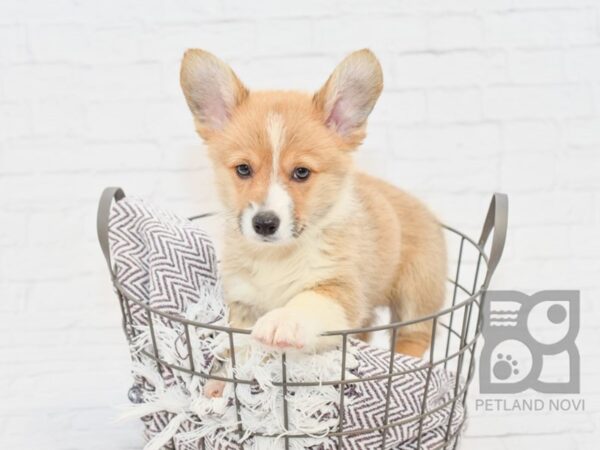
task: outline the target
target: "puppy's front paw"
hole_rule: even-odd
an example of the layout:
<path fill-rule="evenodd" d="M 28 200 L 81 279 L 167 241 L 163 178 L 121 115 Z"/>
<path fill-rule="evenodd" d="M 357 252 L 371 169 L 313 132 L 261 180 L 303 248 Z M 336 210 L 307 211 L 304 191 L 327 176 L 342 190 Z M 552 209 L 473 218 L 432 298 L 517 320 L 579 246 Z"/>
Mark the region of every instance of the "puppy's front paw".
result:
<path fill-rule="evenodd" d="M 258 341 L 265 345 L 280 348 L 291 348 L 302 349 L 306 344 L 306 340 L 301 322 L 298 318 L 298 314 L 291 310 L 284 307 L 275 309 L 267 313 L 258 320 L 253 328 L 251 336 Z"/>

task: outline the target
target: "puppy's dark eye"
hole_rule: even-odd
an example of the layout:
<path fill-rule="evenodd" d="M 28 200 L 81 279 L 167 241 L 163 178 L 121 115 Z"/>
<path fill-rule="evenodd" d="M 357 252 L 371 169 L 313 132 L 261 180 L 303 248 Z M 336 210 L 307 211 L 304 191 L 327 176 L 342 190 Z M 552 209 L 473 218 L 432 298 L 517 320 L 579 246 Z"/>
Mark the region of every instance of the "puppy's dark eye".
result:
<path fill-rule="evenodd" d="M 309 177 L 311 173 L 309 169 L 304 167 L 298 167 L 294 169 L 292 176 L 295 180 L 300 181 L 305 181 Z"/>
<path fill-rule="evenodd" d="M 252 172 L 251 167 L 247 164 L 241 164 L 237 166 L 236 167 L 236 171 L 237 175 L 241 178 L 247 178 L 251 176 Z"/>

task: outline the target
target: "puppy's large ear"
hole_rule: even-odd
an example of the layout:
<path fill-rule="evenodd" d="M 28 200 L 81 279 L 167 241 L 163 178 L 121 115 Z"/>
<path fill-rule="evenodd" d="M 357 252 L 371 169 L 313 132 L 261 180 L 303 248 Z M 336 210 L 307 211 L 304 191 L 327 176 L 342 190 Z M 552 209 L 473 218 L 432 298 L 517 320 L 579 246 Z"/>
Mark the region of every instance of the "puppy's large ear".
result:
<path fill-rule="evenodd" d="M 383 88 L 383 76 L 381 66 L 375 56 L 368 48 L 355 52 L 346 57 L 336 68 L 323 87 L 315 94 L 314 101 L 317 108 L 322 111 L 326 125 L 339 134 L 348 145 L 353 147 L 359 144 L 365 136 L 365 127 L 367 118 L 374 106 Z"/>
<path fill-rule="evenodd" d="M 229 120 L 233 111 L 248 95 L 248 91 L 234 73 L 229 66 L 213 55 L 205 51 L 197 49 L 190 49 L 184 54 L 180 74 L 180 82 L 188 105 L 196 120 L 196 124 L 199 134 L 205 139 L 209 138 L 214 132 L 222 130 Z"/>

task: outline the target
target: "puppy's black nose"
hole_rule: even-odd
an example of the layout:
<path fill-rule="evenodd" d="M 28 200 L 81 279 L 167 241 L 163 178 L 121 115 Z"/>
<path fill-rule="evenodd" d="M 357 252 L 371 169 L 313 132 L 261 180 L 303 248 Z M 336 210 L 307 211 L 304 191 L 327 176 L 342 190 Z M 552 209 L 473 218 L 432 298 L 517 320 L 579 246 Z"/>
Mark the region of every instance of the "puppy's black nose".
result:
<path fill-rule="evenodd" d="M 254 216 L 252 221 L 253 227 L 256 233 L 260 235 L 267 236 L 273 235 L 277 230 L 280 224 L 280 220 L 276 214 L 270 211 L 266 211 L 258 213 Z"/>

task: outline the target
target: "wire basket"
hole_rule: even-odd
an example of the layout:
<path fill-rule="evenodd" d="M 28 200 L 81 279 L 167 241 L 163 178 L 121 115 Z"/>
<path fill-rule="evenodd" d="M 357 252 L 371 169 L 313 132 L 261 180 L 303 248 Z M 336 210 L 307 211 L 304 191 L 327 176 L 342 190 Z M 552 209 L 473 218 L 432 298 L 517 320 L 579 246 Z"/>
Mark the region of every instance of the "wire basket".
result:
<path fill-rule="evenodd" d="M 336 439 L 338 449 L 343 449 L 343 437 L 378 432 L 382 438 L 381 448 L 385 448 L 392 428 L 401 426 L 411 421 L 418 425 L 417 448 L 438 449 L 457 448 L 461 431 L 465 421 L 466 413 L 453 431 L 450 426 L 458 404 L 465 410 L 468 389 L 474 374 L 476 345 L 481 334 L 483 304 L 489 284 L 503 252 L 507 229 L 508 199 L 505 194 L 496 193 L 493 197 L 478 241 L 449 226 L 444 225 L 449 253 L 448 299 L 445 308 L 434 314 L 414 320 L 354 329 L 333 331 L 323 334 L 329 336 L 339 336 L 341 344 L 341 357 L 340 378 L 335 380 L 304 382 L 290 381 L 286 363 L 286 352 L 281 353 L 282 381 L 272 383 L 282 390 L 284 428 L 288 430 L 288 390 L 307 386 L 330 385 L 339 387 L 339 419 L 337 428 L 324 437 Z M 426 372 L 426 380 L 419 413 L 398 421 L 389 421 L 392 381 L 397 378 L 408 375 L 409 371 L 395 371 L 394 343 L 402 328 L 421 322 L 430 322 L 432 332 L 431 346 L 417 369 Z M 108 213 L 112 200 L 118 201 L 125 196 L 119 188 L 107 188 L 102 197 L 98 214 L 98 234 L 101 246 L 109 264 L 112 279 L 121 307 L 124 330 L 128 340 L 134 339 L 131 312 L 132 308 L 141 308 L 147 316 L 151 334 L 153 320 L 161 318 L 179 324 L 188 336 L 187 342 L 190 346 L 189 331 L 190 327 L 224 333 L 228 336 L 230 356 L 234 375 L 236 364 L 236 336 L 251 334 L 249 330 L 232 328 L 184 319 L 158 310 L 140 300 L 127 295 L 117 281 L 108 252 Z M 351 383 L 368 383 L 382 380 L 388 385 L 384 414 L 380 424 L 358 430 L 344 428 L 344 387 Z M 454 385 L 450 387 L 452 395 L 442 407 L 449 407 L 448 425 L 442 442 L 434 447 L 422 447 L 421 438 L 423 424 L 435 411 L 426 408 L 432 370 L 440 366 L 453 375 Z M 383 344 L 388 351 L 389 367 L 386 373 L 359 379 L 346 379 L 347 348 L 350 337 L 372 337 Z M 221 376 L 203 372 L 194 366 L 193 357 L 188 367 L 175 365 L 162 359 L 152 333 L 152 349 L 142 350 L 144 356 L 156 362 L 159 372 L 161 367 L 168 367 L 176 374 L 184 374 L 232 383 L 240 436 L 245 433 L 240 416 L 240 404 L 236 392 L 240 384 L 256 384 L 255 380 Z M 257 436 L 283 439 L 286 450 L 290 448 L 290 443 L 293 439 L 309 437 L 303 434 L 289 434 L 273 436 L 257 434 Z M 189 219 L 198 220 L 207 215 L 199 215 Z M 203 440 L 199 448 L 205 448 Z"/>

